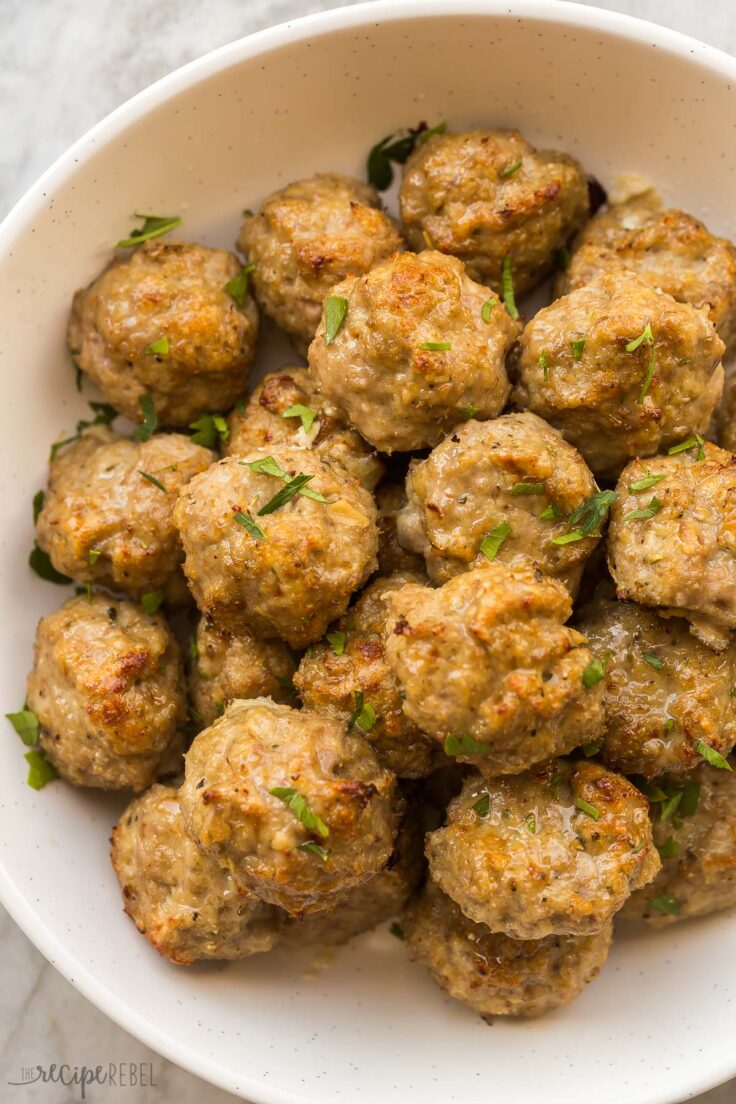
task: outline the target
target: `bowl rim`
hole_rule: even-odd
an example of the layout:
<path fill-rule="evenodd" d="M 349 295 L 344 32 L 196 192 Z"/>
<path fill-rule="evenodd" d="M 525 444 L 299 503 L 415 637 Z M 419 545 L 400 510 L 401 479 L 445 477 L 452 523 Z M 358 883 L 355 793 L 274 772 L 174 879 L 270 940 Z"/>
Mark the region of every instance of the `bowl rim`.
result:
<path fill-rule="evenodd" d="M 552 24 L 595 30 L 634 42 L 646 42 L 665 53 L 683 58 L 736 82 L 736 57 L 685 34 L 641 18 L 568 0 L 514 0 L 513 9 L 506 0 L 366 0 L 358 4 L 313 13 L 249 34 L 194 59 L 142 89 L 99 121 L 61 154 L 23 194 L 0 223 L 0 258 L 9 254 L 52 192 L 69 180 L 94 148 L 110 144 L 131 124 L 175 95 L 240 62 L 303 40 L 370 24 L 429 19 L 439 16 L 468 17 L 488 15 L 515 21 L 525 17 Z M 161 1056 L 207 1082 L 242 1098 L 244 1091 L 253 1104 L 322 1104 L 316 1098 L 253 1079 L 203 1054 L 192 1054 L 184 1044 L 130 1005 L 77 960 L 15 884 L 0 860 L 0 901 L 15 922 L 55 969 L 101 1012 Z M 690 1083 L 677 1087 L 652 1087 L 637 1099 L 637 1104 L 674 1104 L 718 1086 L 736 1075 L 736 1052 L 708 1070 L 694 1071 Z"/>

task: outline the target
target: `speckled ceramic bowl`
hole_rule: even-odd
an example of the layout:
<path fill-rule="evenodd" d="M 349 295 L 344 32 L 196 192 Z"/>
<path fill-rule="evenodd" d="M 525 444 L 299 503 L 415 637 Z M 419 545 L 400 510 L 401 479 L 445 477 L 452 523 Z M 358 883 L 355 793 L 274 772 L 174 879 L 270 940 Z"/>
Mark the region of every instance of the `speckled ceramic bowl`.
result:
<path fill-rule="evenodd" d="M 111 244 L 129 229 L 135 209 L 182 214 L 185 236 L 228 246 L 236 237 L 240 211 L 290 179 L 328 168 L 360 173 L 371 144 L 400 125 L 447 119 L 453 127 L 514 124 L 534 142 L 567 148 L 606 183 L 624 169 L 655 180 L 666 198 L 704 217 L 717 231 L 736 236 L 735 60 L 679 35 L 594 8 L 531 0 L 397 0 L 334 11 L 255 35 L 195 62 L 130 101 L 74 146 L 23 199 L 1 229 L 0 280 L 3 433 L 0 439 L 3 518 L 0 539 L 4 652 L 0 673 L 2 711 L 20 708 L 36 619 L 61 601 L 64 594 L 27 571 L 33 493 L 44 483 L 49 440 L 72 425 L 81 407 L 62 340 L 71 293 L 108 262 Z M 262 1104 L 388 1104 L 539 1100 L 547 1104 L 666 1104 L 713 1085 L 736 1073 L 733 1027 L 736 992 L 736 926 L 726 914 L 657 934 L 619 939 L 602 976 L 571 1007 L 537 1022 L 487 1025 L 459 1004 L 446 1000 L 391 936 L 379 933 L 348 947 L 316 976 L 305 976 L 303 962 L 282 951 L 229 968 L 175 969 L 159 958 L 124 915 L 108 858 L 108 834 L 118 808 L 115 801 L 55 784 L 37 793 L 26 786 L 22 748 L 8 727 L 1 747 L 0 874 L 3 902 L 45 955 L 101 1009 L 162 1054 L 223 1087 Z M 271 363 L 282 364 L 286 349 L 270 346 Z"/>

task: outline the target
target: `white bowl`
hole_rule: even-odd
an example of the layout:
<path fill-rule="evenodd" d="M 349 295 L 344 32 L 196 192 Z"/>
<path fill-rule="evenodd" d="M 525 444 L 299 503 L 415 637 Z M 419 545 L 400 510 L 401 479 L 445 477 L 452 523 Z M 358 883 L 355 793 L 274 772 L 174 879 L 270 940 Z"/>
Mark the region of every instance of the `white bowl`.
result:
<path fill-rule="evenodd" d="M 31 498 L 44 481 L 49 441 L 82 411 L 62 338 L 71 293 L 107 263 L 112 243 L 129 229 L 134 210 L 182 214 L 185 237 L 229 246 L 236 237 L 240 211 L 291 179 L 326 168 L 360 172 L 371 144 L 401 125 L 447 119 L 452 127 L 516 125 L 534 142 L 569 150 L 605 182 L 631 169 L 656 182 L 667 199 L 703 217 L 717 231 L 736 236 L 734 59 L 679 35 L 611 13 L 572 4 L 516 0 L 511 10 L 499 0 L 402 0 L 330 12 L 255 35 L 196 61 L 128 102 L 73 147 L 22 200 L 0 230 L 0 280 L 3 432 L 0 440 L 3 518 L 0 540 L 1 619 L 6 641 L 0 675 L 2 711 L 21 708 L 36 619 L 62 601 L 63 590 L 37 580 L 24 566 L 32 538 Z M 619 939 L 600 979 L 571 1007 L 536 1022 L 487 1025 L 459 1004 L 446 1000 L 389 934 L 377 933 L 344 950 L 311 980 L 300 961 L 281 951 L 230 967 L 176 969 L 159 958 L 124 915 L 108 859 L 107 834 L 121 803 L 57 783 L 37 793 L 26 786 L 22 747 L 7 729 L 1 748 L 0 862 L 3 901 L 22 928 L 56 967 L 107 1014 L 165 1056 L 231 1091 L 265 1104 L 395 1104 L 487 1100 L 542 1101 L 546 1104 L 665 1104 L 718 1083 L 736 1073 L 733 1033 L 736 971 L 736 926 L 723 914 L 661 933 Z"/>

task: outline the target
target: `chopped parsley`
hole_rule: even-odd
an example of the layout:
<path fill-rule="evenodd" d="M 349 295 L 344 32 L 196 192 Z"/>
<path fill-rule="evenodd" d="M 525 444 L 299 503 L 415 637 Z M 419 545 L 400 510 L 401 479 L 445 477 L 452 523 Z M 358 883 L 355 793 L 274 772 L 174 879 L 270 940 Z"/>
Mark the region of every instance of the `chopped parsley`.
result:
<path fill-rule="evenodd" d="M 663 660 L 658 656 L 651 652 L 643 652 L 643 660 L 656 670 L 661 670 L 664 666 Z"/>
<path fill-rule="evenodd" d="M 505 179 L 513 175 L 522 165 L 522 160 L 519 159 L 500 170 L 498 174 L 500 179 Z"/>
<path fill-rule="evenodd" d="M 143 226 L 132 231 L 129 237 L 117 242 L 115 248 L 120 249 L 134 247 L 146 241 L 167 233 L 181 225 L 182 219 L 177 216 L 160 216 L 143 214 L 136 212 L 134 217 L 143 221 Z"/>
<path fill-rule="evenodd" d="M 444 750 L 447 755 L 451 757 L 474 755 L 486 755 L 490 753 L 491 749 L 488 745 L 476 740 L 471 734 L 466 733 L 458 737 L 454 735 L 448 735 L 444 741 Z"/>
<path fill-rule="evenodd" d="M 18 736 L 26 746 L 34 746 L 38 743 L 39 725 L 38 718 L 34 712 L 28 709 L 26 704 L 23 709 L 14 713 L 7 713 L 6 717 L 10 722 Z"/>
<path fill-rule="evenodd" d="M 224 287 L 225 292 L 231 297 L 238 307 L 243 307 L 248 290 L 251 273 L 255 270 L 255 263 L 250 263 L 242 268 L 240 272 L 226 283 Z"/>
<path fill-rule="evenodd" d="M 558 269 L 563 271 L 568 268 L 570 260 L 570 252 L 567 246 L 563 246 L 557 249 L 556 248 L 554 255 L 556 264 Z"/>
<path fill-rule="evenodd" d="M 527 816 L 525 820 L 525 825 L 529 832 L 535 835 L 537 831 L 537 823 L 535 814 L 532 813 Z"/>
<path fill-rule="evenodd" d="M 629 342 L 625 347 L 627 352 L 635 352 L 641 345 L 645 344 L 650 349 L 648 364 L 646 374 L 636 401 L 638 405 L 643 404 L 650 387 L 653 378 L 655 365 L 655 346 L 654 337 L 650 323 L 647 323 L 640 335 Z"/>
<path fill-rule="evenodd" d="M 253 537 L 258 540 L 266 540 L 266 534 L 262 529 L 249 514 L 239 511 L 234 513 L 234 520 L 244 528 Z"/>
<path fill-rule="evenodd" d="M 584 539 L 585 535 L 580 528 L 553 538 L 552 538 L 550 543 L 557 545 L 565 545 L 579 541 Z"/>
<path fill-rule="evenodd" d="M 289 474 L 280 467 L 272 456 L 268 456 L 264 458 L 253 462 L 243 461 L 244 466 L 246 466 L 255 473 L 273 475 L 286 481 L 290 478 Z"/>
<path fill-rule="evenodd" d="M 94 548 L 90 548 L 87 553 L 87 559 L 90 565 L 94 565 L 98 561 L 102 554 L 101 550 Z"/>
<path fill-rule="evenodd" d="M 698 462 L 703 461 L 705 457 L 704 440 L 700 434 L 694 434 L 677 444 L 668 449 L 668 455 L 675 455 L 688 450 L 696 446 L 698 450 L 696 456 Z"/>
<path fill-rule="evenodd" d="M 425 342 L 420 344 L 419 348 L 428 351 L 446 351 L 452 348 L 452 343 L 447 341 L 438 341 L 436 342 Z"/>
<path fill-rule="evenodd" d="M 697 740 L 694 745 L 694 749 L 703 759 L 711 765 L 719 769 L 723 769 L 731 772 L 733 769 L 725 757 L 713 747 L 701 740 Z"/>
<path fill-rule="evenodd" d="M 596 740 L 588 743 L 582 746 L 582 750 L 585 757 L 589 758 L 593 757 L 599 753 L 603 744 L 603 737 L 601 737 Z"/>
<path fill-rule="evenodd" d="M 362 691 L 354 691 L 355 707 L 351 716 L 348 722 L 348 730 L 358 727 L 361 731 L 366 732 L 370 731 L 374 726 L 377 719 L 377 715 L 374 706 L 369 702 L 364 702 L 364 695 Z"/>
<path fill-rule="evenodd" d="M 167 493 L 166 487 L 154 476 L 138 468 L 138 473 L 149 483 L 160 491 L 165 494 Z"/>
<path fill-rule="evenodd" d="M 310 841 L 298 845 L 297 850 L 312 854 L 320 858 L 325 863 L 326 863 L 331 853 L 330 849 L 325 849 L 318 844 L 312 841 Z"/>
<path fill-rule="evenodd" d="M 269 790 L 269 794 L 279 799 L 288 807 L 295 817 L 308 831 L 318 834 L 323 840 L 329 837 L 329 829 L 319 816 L 311 808 L 306 798 L 296 789 L 289 787 L 275 787 Z"/>
<path fill-rule="evenodd" d="M 625 522 L 635 520 L 648 520 L 654 517 L 658 512 L 661 506 L 660 500 L 654 495 L 647 507 L 633 511 L 625 515 L 623 519 Z"/>
<path fill-rule="evenodd" d="M 490 807 L 490 794 L 485 793 L 472 805 L 472 809 L 481 817 L 485 817 L 488 815 Z"/>
<path fill-rule="evenodd" d="M 145 442 L 149 440 L 158 427 L 158 419 L 154 407 L 154 402 L 153 397 L 149 392 L 140 397 L 139 403 L 142 415 L 142 423 L 138 425 L 133 435 L 135 439 L 141 442 Z"/>
<path fill-rule="evenodd" d="M 676 898 L 670 893 L 665 893 L 652 899 L 649 903 L 651 909 L 662 914 L 669 915 L 680 915 L 680 905 Z"/>
<path fill-rule="evenodd" d="M 674 790 L 670 793 L 666 795 L 660 804 L 660 822 L 664 823 L 672 817 L 680 805 L 684 791 L 680 790 Z"/>
<path fill-rule="evenodd" d="M 598 657 L 594 657 L 592 661 L 587 665 L 582 674 L 582 680 L 583 684 L 586 689 L 591 689 L 601 681 L 605 677 L 612 654 L 610 650 L 606 650 L 602 659 Z"/>
<path fill-rule="evenodd" d="M 568 523 L 573 526 L 579 526 L 583 536 L 593 535 L 600 536 L 601 527 L 606 519 L 611 506 L 618 499 L 618 494 L 614 491 L 607 490 L 594 493 L 568 516 Z"/>
<path fill-rule="evenodd" d="M 68 585 L 72 580 L 55 569 L 47 553 L 41 549 L 35 544 L 30 554 L 28 562 L 32 570 L 43 580 L 59 585 Z"/>
<path fill-rule="evenodd" d="M 521 482 L 513 485 L 509 492 L 512 496 L 533 495 L 541 495 L 545 493 L 545 483 Z"/>
<path fill-rule="evenodd" d="M 26 783 L 32 788 L 36 790 L 40 790 L 49 782 L 57 778 L 58 774 L 54 766 L 37 750 L 33 750 L 26 753 L 24 757 L 28 764 L 29 768 Z"/>
<path fill-rule="evenodd" d="M 580 339 L 574 339 L 570 341 L 573 358 L 576 361 L 581 359 L 585 347 L 586 341 L 585 337 Z"/>
<path fill-rule="evenodd" d="M 555 503 L 551 503 L 540 513 L 539 518 L 542 520 L 550 520 L 559 519 L 565 517 L 564 513 Z"/>
<path fill-rule="evenodd" d="M 154 590 L 144 593 L 141 597 L 141 605 L 143 609 L 147 614 L 152 615 L 156 613 L 162 604 L 165 598 L 165 594 L 163 590 Z"/>
<path fill-rule="evenodd" d="M 309 474 L 300 473 L 289 479 L 281 490 L 258 511 L 258 516 L 265 516 L 275 511 L 292 500 L 298 493 L 323 503 L 328 501 L 325 497 L 307 489 L 305 491 L 306 484 L 315 477 Z"/>
<path fill-rule="evenodd" d="M 429 129 L 426 123 L 421 123 L 415 128 L 411 128 L 405 133 L 399 132 L 400 136 L 395 133 L 391 133 L 376 144 L 370 151 L 367 161 L 367 181 L 379 191 L 387 190 L 393 181 L 394 175 L 392 163 L 405 164 L 417 144 L 422 144 L 434 135 L 444 133 L 447 125 L 444 121 Z"/>
<path fill-rule="evenodd" d="M 342 326 L 347 313 L 348 306 L 348 302 L 346 298 L 338 296 L 328 296 L 325 302 L 325 344 L 329 345 L 335 340 Z"/>
<path fill-rule="evenodd" d="M 576 796 L 575 801 L 575 805 L 577 809 L 589 816 L 596 821 L 600 820 L 601 814 L 599 809 L 582 798 Z"/>
<path fill-rule="evenodd" d="M 657 845 L 657 849 L 662 859 L 676 858 L 681 850 L 680 844 L 670 834 L 662 845 Z"/>
<path fill-rule="evenodd" d="M 281 417 L 285 419 L 290 418 L 299 418 L 305 433 L 309 433 L 317 416 L 315 411 L 303 404 L 294 404 L 286 410 L 282 412 Z"/>
<path fill-rule="evenodd" d="M 148 345 L 144 351 L 145 355 L 153 355 L 161 357 L 166 357 L 169 353 L 169 343 L 167 335 Z"/>
<path fill-rule="evenodd" d="M 519 317 L 519 313 L 516 305 L 511 260 L 510 256 L 506 255 L 503 262 L 502 277 L 502 291 L 504 304 L 509 314 L 513 320 L 518 321 Z"/>
<path fill-rule="evenodd" d="M 75 434 L 52 444 L 48 461 L 53 462 L 61 448 L 78 440 L 83 430 L 96 425 L 110 425 L 118 416 L 118 411 L 108 403 L 91 401 L 89 405 L 95 416 L 91 419 L 78 419 Z"/>
<path fill-rule="evenodd" d="M 228 440 L 230 433 L 226 418 L 222 415 L 217 413 L 204 415 L 195 421 L 189 424 L 189 429 L 194 431 L 189 439 L 194 443 L 210 449 L 215 448 L 218 439 L 224 443 Z"/>
<path fill-rule="evenodd" d="M 496 297 L 492 299 L 489 299 L 484 302 L 481 309 L 481 318 L 484 323 L 489 323 L 491 319 L 493 309 L 498 301 Z"/>
<path fill-rule="evenodd" d="M 645 466 L 646 476 L 629 484 L 628 487 L 629 492 L 636 494 L 649 489 L 662 481 L 667 477 L 663 474 L 653 475 Z"/>
<path fill-rule="evenodd" d="M 33 516 L 34 525 L 36 524 L 43 507 L 45 499 L 45 495 L 43 490 L 37 491 L 32 500 Z"/>
<path fill-rule="evenodd" d="M 326 638 L 330 647 L 334 654 L 339 656 L 345 654 L 346 636 L 345 632 L 339 631 L 335 631 L 327 634 Z"/>
<path fill-rule="evenodd" d="M 458 412 L 466 421 L 474 417 L 474 415 L 478 413 L 479 408 L 474 406 L 469 406 L 465 407 L 459 407 Z"/>
<path fill-rule="evenodd" d="M 538 362 L 543 371 L 543 378 L 546 382 L 549 377 L 549 370 L 548 355 L 546 350 L 544 350 L 539 354 Z"/>
<path fill-rule="evenodd" d="M 480 546 L 480 551 L 490 562 L 494 561 L 501 547 L 512 531 L 511 526 L 506 522 L 501 522 L 492 529 L 482 540 Z"/>

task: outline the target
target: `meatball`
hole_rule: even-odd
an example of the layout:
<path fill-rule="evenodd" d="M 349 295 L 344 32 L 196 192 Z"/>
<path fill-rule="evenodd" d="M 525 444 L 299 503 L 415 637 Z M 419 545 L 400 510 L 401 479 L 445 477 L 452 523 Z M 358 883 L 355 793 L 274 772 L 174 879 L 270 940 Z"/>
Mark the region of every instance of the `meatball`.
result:
<path fill-rule="evenodd" d="M 422 894 L 409 908 L 405 922 L 409 952 L 414 961 L 427 967 L 440 988 L 484 1017 L 503 1015 L 534 1017 L 568 1003 L 577 997 L 597 975 L 607 958 L 612 936 L 612 925 L 610 921 L 598 932 L 580 937 L 553 935 L 541 939 L 515 940 L 501 933 L 493 933 L 483 924 L 475 923 L 463 914 L 456 904 L 429 881 Z"/>
<path fill-rule="evenodd" d="M 303 368 L 291 368 L 265 376 L 245 406 L 235 408 L 229 418 L 228 454 L 240 457 L 249 456 L 254 450 L 287 447 L 310 447 L 329 461 L 340 464 L 368 490 L 373 490 L 383 472 L 383 465 L 374 451 L 353 428 L 347 425 L 316 391 L 309 372 Z"/>
<path fill-rule="evenodd" d="M 618 484 L 618 498 L 611 511 L 607 560 L 620 597 L 688 618 L 696 633 L 714 649 L 726 648 L 736 621 L 736 456 L 693 436 L 674 448 L 681 450 L 672 455 L 632 462 L 623 472 Z"/>
<path fill-rule="evenodd" d="M 487 781 L 475 773 L 448 807 L 447 826 L 427 835 L 426 852 L 432 879 L 458 904 L 467 917 L 515 939 L 540 939 L 552 934 L 582 936 L 601 931 L 633 891 L 653 880 L 661 865 L 653 840 L 646 799 L 629 781 L 592 761 L 571 762 L 557 760 L 541 765 L 519 777 Z"/>
<path fill-rule="evenodd" d="M 306 708 L 356 725 L 373 747 L 381 763 L 401 777 L 414 778 L 425 776 L 439 765 L 441 754 L 435 741 L 424 735 L 403 711 L 400 686 L 384 655 L 384 631 L 387 613 L 384 598 L 418 577 L 407 574 L 396 574 L 373 582 L 344 616 L 325 642 L 314 646 L 302 660 L 294 682 Z"/>
<path fill-rule="evenodd" d="M 643 920 L 653 926 L 662 926 L 681 920 L 708 914 L 736 904 L 736 777 L 732 771 L 703 765 L 687 779 L 666 777 L 649 787 L 650 796 L 657 801 L 652 805 L 654 838 L 663 860 L 661 872 L 653 882 L 630 898 L 621 914 L 626 919 Z"/>
<path fill-rule="evenodd" d="M 259 640 L 246 630 L 236 635 L 223 630 L 205 618 L 201 618 L 190 647 L 189 691 L 191 700 L 199 720 L 204 725 L 210 725 L 231 701 L 237 698 L 271 697 L 275 701 L 289 702 L 293 695 L 292 677 L 295 669 L 295 661 L 288 647 L 279 640 Z"/>
<path fill-rule="evenodd" d="M 699 220 L 678 209 L 661 210 L 649 192 L 621 204 L 604 208 L 586 224 L 576 243 L 567 268 L 558 275 L 556 293 L 561 295 L 589 283 L 601 273 L 619 274 L 625 271 L 634 272 L 650 286 L 664 291 L 680 302 L 706 308 L 713 323 L 727 347 L 733 348 L 736 337 L 736 248 L 729 240 L 712 235 Z"/>
<path fill-rule="evenodd" d="M 67 333 L 68 344 L 78 366 L 100 387 L 107 400 L 121 413 L 136 422 L 143 419 L 142 401 L 148 395 L 160 425 L 186 426 L 203 413 L 229 409 L 244 390 L 255 347 L 258 328 L 257 309 L 247 289 L 231 288 L 242 272 L 238 259 L 228 251 L 187 243 L 166 243 L 156 240 L 141 245 L 127 258 L 116 260 L 91 285 L 75 294 Z"/>
<path fill-rule="evenodd" d="M 57 611 L 41 619 L 36 634 L 33 669 L 28 678 L 28 706 L 39 719 L 39 746 L 64 779 L 76 785 L 108 789 L 142 790 L 152 783 L 160 767 L 169 765 L 172 751 L 180 746 L 180 728 L 186 720 L 186 700 L 180 650 L 161 615 L 148 615 L 136 604 L 102 595 L 72 597 Z"/>
<path fill-rule="evenodd" d="M 639 774 L 647 778 L 666 773 L 680 774 L 692 771 L 702 760 L 698 748 L 704 744 L 727 756 L 736 743 L 736 645 L 718 654 L 690 634 L 686 621 L 679 618 L 661 619 L 656 613 L 631 603 L 598 599 L 583 609 L 578 627 L 606 667 L 605 692 L 606 728 L 601 750 L 605 763 L 627 774 Z"/>
<path fill-rule="evenodd" d="M 399 542 L 397 528 L 398 517 L 407 504 L 407 497 L 404 484 L 399 482 L 385 482 L 376 489 L 375 498 L 378 514 L 379 539 L 378 556 L 379 573 L 386 576 L 396 573 L 407 573 L 422 574 L 425 570 L 424 557 L 403 548 Z"/>
<path fill-rule="evenodd" d="M 375 447 L 387 453 L 436 445 L 447 431 L 472 413 L 483 419 L 497 416 L 505 404 L 510 389 L 503 360 L 520 329 L 497 298 L 467 276 L 460 261 L 432 250 L 420 254 L 402 253 L 380 263 L 365 276 L 349 278 L 334 288 L 334 295 L 347 305 L 344 322 L 333 339 L 323 319 L 309 350 L 309 362 L 320 390 Z"/>
<path fill-rule="evenodd" d="M 37 544 L 48 553 L 56 570 L 82 582 L 95 583 L 135 597 L 161 589 L 169 601 L 180 604 L 191 600 L 181 568 L 184 555 L 172 515 L 179 490 L 214 461 L 213 453 L 180 434 L 156 434 L 144 443 L 121 437 L 102 427 L 95 427 L 57 455 L 51 464 L 48 489 L 37 524 Z"/>
<path fill-rule="evenodd" d="M 517 293 L 530 289 L 552 269 L 556 254 L 589 215 L 588 183 L 581 167 L 571 156 L 553 151 L 536 151 L 516 130 L 476 131 L 465 133 L 443 133 L 419 145 L 406 164 L 400 194 L 401 217 L 410 247 L 418 251 L 426 246 L 460 257 L 472 278 L 501 291 L 505 258 L 510 258 Z"/>
<path fill-rule="evenodd" d="M 185 831 L 175 787 L 156 784 L 129 805 L 113 830 L 111 841 L 111 860 L 121 886 L 126 912 L 158 951 L 171 962 L 188 965 L 198 959 L 239 959 L 270 950 L 278 939 L 284 924 L 280 911 L 239 893 L 231 874 L 201 852 Z"/>
<path fill-rule="evenodd" d="M 340 945 L 400 914 L 421 883 L 424 872 L 423 838 L 417 821 L 405 816 L 398 831 L 395 848 L 385 867 L 363 884 L 350 892 L 336 908 L 313 913 L 303 918 L 293 920 L 287 927 L 285 935 L 289 941 L 298 944 L 333 946 Z"/>
<path fill-rule="evenodd" d="M 186 772 L 180 798 L 185 825 L 202 850 L 230 870 L 242 891 L 298 915 L 333 907 L 385 865 L 392 852 L 400 808 L 393 775 L 381 767 L 367 742 L 335 720 L 273 703 L 269 698 L 233 702 L 215 723 L 196 737 L 186 757 Z"/>
<path fill-rule="evenodd" d="M 595 739 L 603 732 L 602 688 L 586 676 L 594 659 L 581 634 L 564 624 L 571 612 L 572 599 L 563 586 L 531 567 L 493 562 L 470 570 L 435 589 L 412 584 L 388 594 L 385 656 L 401 687 L 404 713 L 423 731 L 444 742 L 445 751 L 491 774 L 515 774 L 535 763 Z"/>
<path fill-rule="evenodd" d="M 281 637 L 294 648 L 303 647 L 322 636 L 328 624 L 346 610 L 351 595 L 375 571 L 378 537 L 374 499 L 343 470 L 307 449 L 280 448 L 273 458 L 263 449 L 252 452 L 248 461 L 228 457 L 193 479 L 179 497 L 174 514 L 186 555 L 184 568 L 200 611 L 234 634 L 249 631 L 260 637 Z"/>
<path fill-rule="evenodd" d="M 571 531 L 566 519 L 586 504 L 598 489 L 581 455 L 554 429 L 533 414 L 512 414 L 486 422 L 468 421 L 437 446 L 426 460 L 413 462 L 407 480 L 408 504 L 396 521 L 401 545 L 424 555 L 430 579 L 445 581 L 483 558 L 480 548 L 486 535 L 500 527 L 507 533 L 496 555 L 500 562 L 532 561 L 546 574 L 562 581 L 574 594 L 586 562 L 600 538 L 596 531 L 575 542 L 554 543 Z"/>
<path fill-rule="evenodd" d="M 519 346 L 518 377 L 513 396 L 516 406 L 530 409 L 556 426 L 581 453 L 595 474 L 615 479 L 623 466 L 634 456 L 650 456 L 693 432 L 704 433 L 723 388 L 722 343 L 704 310 L 680 303 L 632 274 L 604 274 L 539 311 L 524 329 Z"/>
<path fill-rule="evenodd" d="M 238 245 L 254 265 L 253 280 L 256 296 L 261 307 L 280 327 L 292 336 L 298 348 L 303 352 L 317 331 L 323 302 L 335 285 L 347 276 L 364 274 L 378 262 L 403 247 L 401 236 L 391 217 L 382 210 L 379 196 L 372 187 L 356 179 L 336 173 L 324 173 L 293 183 L 267 198 L 257 215 L 246 215 Z"/>

